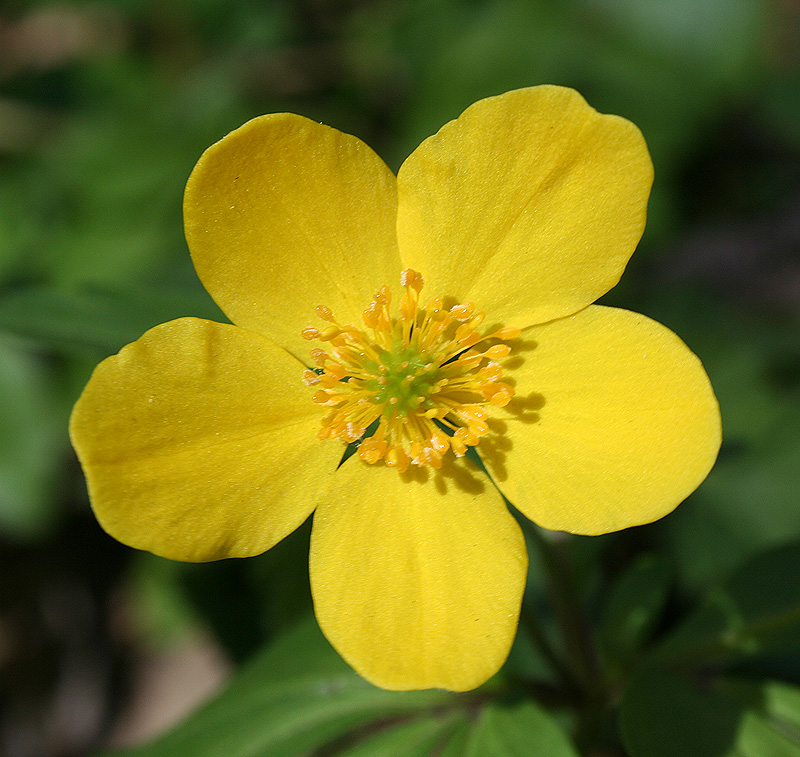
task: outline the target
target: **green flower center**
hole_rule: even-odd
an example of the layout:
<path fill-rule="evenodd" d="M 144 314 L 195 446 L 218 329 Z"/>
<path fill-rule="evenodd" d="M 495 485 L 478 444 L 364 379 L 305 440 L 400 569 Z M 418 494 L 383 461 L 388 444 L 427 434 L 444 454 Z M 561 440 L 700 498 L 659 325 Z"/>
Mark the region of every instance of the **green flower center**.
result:
<path fill-rule="evenodd" d="M 306 328 L 303 337 L 328 343 L 329 349 L 313 349 L 310 356 L 322 371 L 306 371 L 303 377 L 306 384 L 319 387 L 312 399 L 332 409 L 320 427 L 320 438 L 337 438 L 348 443 L 360 441 L 359 456 L 368 463 L 384 462 L 403 471 L 411 464 L 439 467 L 448 448 L 460 457 L 488 432 L 487 405 L 504 406 L 514 396 L 512 386 L 499 380 L 503 370 L 497 361 L 510 353 L 509 345 L 494 344 L 481 351 L 474 347 L 488 340 L 509 340 L 519 336 L 519 329 L 505 327 L 487 335 L 477 330 L 485 317 L 470 302 L 445 309 L 442 298 L 433 298 L 423 309 L 418 301 L 424 280 L 418 272 L 406 268 L 400 278 L 406 292 L 401 296 L 398 317 L 390 316 L 391 291 L 384 285 L 363 313 L 364 329 L 338 323 L 328 307 L 317 306 L 317 315 L 332 325 L 324 329 Z M 379 420 L 374 436 L 364 438 L 367 427 Z"/>

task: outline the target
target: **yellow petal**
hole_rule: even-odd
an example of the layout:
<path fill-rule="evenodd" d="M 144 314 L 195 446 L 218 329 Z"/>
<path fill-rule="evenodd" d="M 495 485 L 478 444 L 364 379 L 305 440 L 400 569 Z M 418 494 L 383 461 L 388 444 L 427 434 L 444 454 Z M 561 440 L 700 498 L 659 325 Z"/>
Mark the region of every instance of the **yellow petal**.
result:
<path fill-rule="evenodd" d="M 583 534 L 599 534 L 653 521 L 669 513 L 701 483 L 715 462 L 721 439 L 719 408 L 700 361 L 671 330 L 637 313 L 593 305 L 576 315 L 526 330 L 522 338 L 532 347 L 522 352 L 523 363 L 509 372 L 515 381 L 517 395 L 507 407 L 496 443 L 480 444 L 479 452 L 505 495 L 530 519 L 547 528 Z"/>
<path fill-rule="evenodd" d="M 424 273 L 428 292 L 473 302 L 495 322 L 521 327 L 570 314 L 594 301 L 616 284 L 643 231 L 652 176 L 652 164 L 642 135 L 633 124 L 617 116 L 598 114 L 573 90 L 551 85 L 511 91 L 476 103 L 426 141 L 405 161 L 398 174 L 399 209 L 398 236 L 403 263 Z"/>
<path fill-rule="evenodd" d="M 233 326 L 188 318 L 161 324 L 98 366 L 73 410 L 70 426 L 71 438 L 86 474 L 91 502 L 99 522 L 108 533 L 128 545 L 177 560 L 198 561 L 255 555 L 268 549 L 306 520 L 336 466 L 342 450 L 316 439 L 320 413 L 300 379 L 303 369 L 297 360 L 262 336 Z"/>
<path fill-rule="evenodd" d="M 296 115 L 274 114 L 254 119 L 209 148 L 200 159 L 187 184 L 184 203 L 186 237 L 199 278 L 228 317 L 236 324 L 267 335 L 305 360 L 309 345 L 299 336 L 303 327 L 323 325 L 313 311 L 320 304 L 328 306 L 342 322 L 361 324 L 360 316 L 381 284 L 395 284 L 400 272 L 396 241 L 396 181 L 394 175 L 370 148 L 354 137 Z"/>
<path fill-rule="evenodd" d="M 370 466 L 354 457 L 337 471 L 334 485 L 322 498 L 314 517 L 310 561 L 311 581 L 317 618 L 326 637 L 355 670 L 374 685 L 395 690 L 438 688 L 460 691 L 476 688 L 497 671 L 506 658 L 515 633 L 526 574 L 527 557 L 520 529 L 487 477 L 460 465 L 445 465 L 439 473 L 413 468 L 403 475 L 383 465 Z"/>

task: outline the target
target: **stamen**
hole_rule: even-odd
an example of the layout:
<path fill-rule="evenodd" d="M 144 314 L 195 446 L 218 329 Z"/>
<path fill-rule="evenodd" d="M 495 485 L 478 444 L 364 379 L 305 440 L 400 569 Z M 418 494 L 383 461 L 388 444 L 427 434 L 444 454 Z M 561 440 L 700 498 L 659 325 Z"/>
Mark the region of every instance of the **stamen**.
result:
<path fill-rule="evenodd" d="M 315 309 L 317 316 L 324 320 L 331 322 L 335 322 L 335 319 L 331 310 L 327 307 L 322 305 L 318 305 Z"/>
<path fill-rule="evenodd" d="M 433 297 L 423 308 L 419 296 L 424 284 L 422 275 L 410 268 L 401 272 L 400 283 L 405 290 L 400 297 L 396 318 L 390 314 L 392 295 L 387 285 L 382 286 L 362 313 L 364 328 L 339 323 L 328 306 L 318 305 L 315 314 L 330 325 L 321 330 L 310 326 L 302 331 L 304 339 L 321 341 L 327 347 L 310 350 L 311 360 L 323 370 L 303 372 L 303 382 L 317 388 L 312 400 L 331 409 L 318 433 L 320 439 L 335 438 L 347 443 L 359 441 L 358 457 L 371 465 L 381 461 L 404 472 L 410 465 L 441 467 L 444 455 L 450 450 L 459 457 L 489 433 L 488 408 L 505 406 L 515 394 L 511 385 L 501 381 L 503 370 L 498 362 L 512 351 L 507 344 L 492 344 L 484 349 L 475 347 L 488 340 L 506 341 L 520 336 L 519 328 L 503 327 L 490 334 L 479 331 L 485 317 L 471 301 L 445 309 L 442 297 Z M 377 429 L 371 437 L 363 438 L 366 429 L 378 420 Z"/>
<path fill-rule="evenodd" d="M 510 346 L 503 344 L 495 345 L 490 348 L 483 354 L 493 360 L 507 357 L 511 350 Z"/>

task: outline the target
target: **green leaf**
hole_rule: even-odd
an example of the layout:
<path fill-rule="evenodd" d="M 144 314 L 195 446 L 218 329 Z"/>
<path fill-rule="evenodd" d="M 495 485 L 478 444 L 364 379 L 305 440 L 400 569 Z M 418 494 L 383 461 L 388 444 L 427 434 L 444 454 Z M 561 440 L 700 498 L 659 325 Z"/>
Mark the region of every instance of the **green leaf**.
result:
<path fill-rule="evenodd" d="M 92 348 L 108 354 L 118 351 L 124 345 L 139 338 L 146 330 L 160 323 L 183 316 L 196 316 L 225 321 L 224 317 L 208 296 L 201 291 L 167 291 L 141 290 L 129 292 L 107 291 L 70 292 L 51 289 L 29 289 L 8 295 L 0 301 L 0 328 L 29 339 L 50 348 Z"/>
<path fill-rule="evenodd" d="M 399 755 L 406 757 L 429 757 L 454 729 L 456 725 L 466 721 L 466 713 L 450 713 L 439 717 L 433 716 L 422 717 L 381 732 L 354 747 L 334 752 L 339 757 L 395 757 Z"/>
<path fill-rule="evenodd" d="M 53 518 L 55 502 L 52 496 L 53 477 L 59 461 L 58 437 L 52 416 L 52 404 L 49 387 L 45 378 L 45 366 L 38 363 L 33 355 L 14 339 L 4 334 L 0 334 L 0 528 L 18 538 L 34 537 L 45 531 Z"/>
<path fill-rule="evenodd" d="M 800 643 L 800 541 L 758 555 L 738 570 L 726 584 L 726 588 L 741 615 L 745 632 L 764 644 L 775 645 L 787 641 Z"/>
<path fill-rule="evenodd" d="M 438 757 L 464 757 L 474 724 L 474 722 L 468 722 L 462 724 L 455 729 L 441 749 L 439 753 Z"/>
<path fill-rule="evenodd" d="M 671 581 L 669 566 L 655 554 L 645 554 L 618 577 L 611 589 L 600 628 L 600 637 L 606 652 L 615 663 L 623 665 L 630 661 L 648 639 L 660 617 L 667 599 Z"/>
<path fill-rule="evenodd" d="M 547 757 L 577 757 L 578 753 L 570 743 L 567 737 L 552 717 L 531 701 L 524 701 L 514 704 L 491 703 L 485 707 L 467 739 L 466 747 L 462 753 L 466 757 L 528 757 L 532 755 L 547 755 Z"/>
<path fill-rule="evenodd" d="M 648 673 L 635 678 L 625 691 L 620 710 L 621 730 L 624 742 L 632 757 L 720 757 L 730 755 L 740 716 L 739 710 L 729 702 L 707 694 L 688 681 L 674 674 L 662 672 L 656 674 Z"/>
<path fill-rule="evenodd" d="M 648 660 L 649 664 L 697 663 L 726 661 L 738 657 L 772 651 L 786 645 L 800 646 L 800 541 L 761 554 L 748 561 L 722 586 L 710 592 L 699 609 L 675 629 L 654 651 Z"/>
<path fill-rule="evenodd" d="M 800 757 L 800 689 L 780 682 L 754 683 L 722 680 L 714 681 L 693 680 L 673 673 L 648 673 L 636 677 L 626 691 L 621 704 L 621 728 L 624 741 L 632 757 L 790 757 Z"/>
<path fill-rule="evenodd" d="M 310 619 L 283 636 L 245 667 L 224 692 L 171 732 L 151 744 L 125 751 L 125 757 L 288 757 L 309 753 L 361 727 L 424 713 L 432 707 L 449 706 L 456 710 L 474 702 L 474 697 L 441 691 L 389 692 L 375 688 L 355 674 L 324 639 L 314 620 Z"/>

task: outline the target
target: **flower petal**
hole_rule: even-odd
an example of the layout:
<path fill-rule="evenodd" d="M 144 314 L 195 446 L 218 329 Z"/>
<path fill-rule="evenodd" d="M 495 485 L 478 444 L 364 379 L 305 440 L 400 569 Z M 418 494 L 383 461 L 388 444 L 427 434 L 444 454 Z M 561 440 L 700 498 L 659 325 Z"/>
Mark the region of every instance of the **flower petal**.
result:
<path fill-rule="evenodd" d="M 489 480 L 453 462 L 434 475 L 429 468 L 408 470 L 404 475 L 383 465 L 370 466 L 354 458 L 337 471 L 334 486 L 323 496 L 314 518 L 310 559 L 311 580 L 317 618 L 326 637 L 355 670 L 374 685 L 395 690 L 442 688 L 458 691 L 474 689 L 494 674 L 504 662 L 514 637 L 526 575 L 527 557 L 521 531 Z"/>
<path fill-rule="evenodd" d="M 713 465 L 720 445 L 721 431 L 718 404 L 700 361 L 672 331 L 638 313 L 593 305 L 576 315 L 526 330 L 522 338 L 533 348 L 523 352 L 524 362 L 509 373 L 516 382 L 517 395 L 507 407 L 495 444 L 481 442 L 478 451 L 503 492 L 527 517 L 546 528 L 584 534 L 599 534 L 653 521 L 669 513 L 701 483 Z"/>
<path fill-rule="evenodd" d="M 643 232 L 652 177 L 652 164 L 643 137 L 635 125 L 620 117 L 596 113 L 575 90 L 552 86 L 542 86 L 513 91 L 477 102 L 423 143 L 405 162 L 398 173 L 398 236 L 403 263 L 422 272 L 430 293 L 476 303 L 495 322 L 521 327 L 568 315 L 593 302 L 617 283 Z"/>
<path fill-rule="evenodd" d="M 320 409 L 311 401 L 300 380 L 302 365 L 263 336 L 233 326 L 186 318 L 159 325 L 98 366 L 74 408 L 70 424 L 71 438 L 86 474 L 92 506 L 103 528 L 121 542 L 176 560 L 199 561 L 255 555 L 268 549 L 308 518 L 341 455 L 341 449 L 317 439 Z"/>
<path fill-rule="evenodd" d="M 187 182 L 184 204 L 186 237 L 199 278 L 228 317 L 236 324 L 267 335 L 303 359 L 308 354 L 308 344 L 299 335 L 304 326 L 319 326 L 313 309 L 326 304 L 343 323 L 361 323 L 361 314 L 381 284 L 395 284 L 400 270 L 396 241 L 396 179 L 390 170 L 370 148 L 354 137 L 294 114 L 273 114 L 251 120 L 205 151 Z"/>

